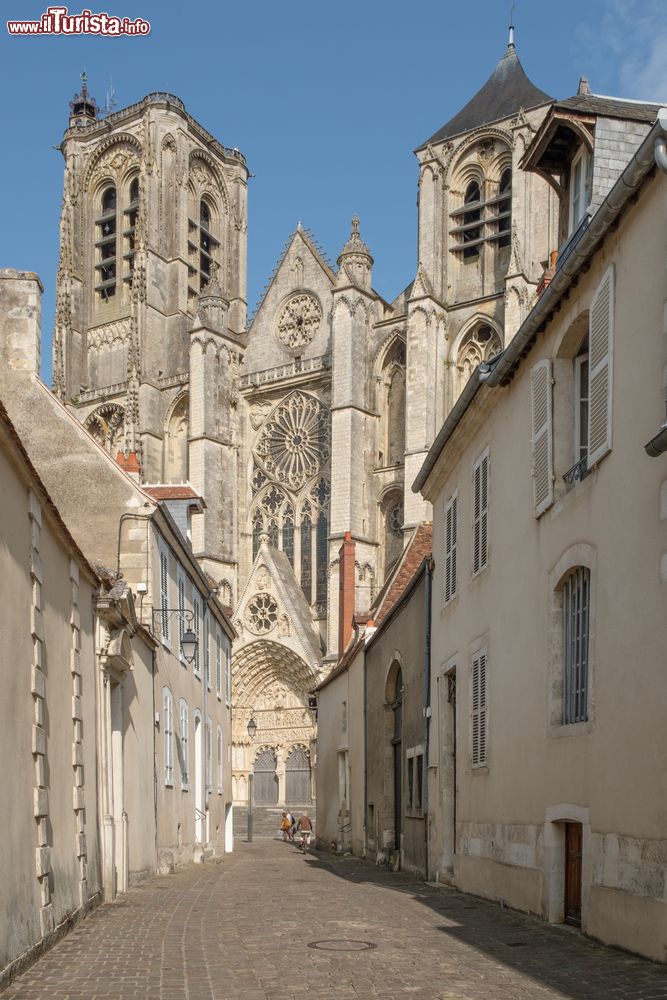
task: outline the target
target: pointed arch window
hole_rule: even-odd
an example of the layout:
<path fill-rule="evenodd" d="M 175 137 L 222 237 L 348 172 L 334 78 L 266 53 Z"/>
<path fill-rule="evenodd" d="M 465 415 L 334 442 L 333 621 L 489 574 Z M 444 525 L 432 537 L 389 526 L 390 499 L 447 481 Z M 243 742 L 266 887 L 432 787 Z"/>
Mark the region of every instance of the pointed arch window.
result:
<path fill-rule="evenodd" d="M 481 234 L 481 227 L 479 223 L 481 219 L 481 198 L 479 184 L 472 181 L 467 187 L 464 199 L 465 210 L 463 214 L 461 227 L 464 259 L 470 259 L 477 258 L 479 254 L 479 246 Z"/>
<path fill-rule="evenodd" d="M 497 218 L 497 230 L 498 236 L 497 245 L 500 247 L 505 247 L 510 245 L 511 233 L 511 197 L 512 173 L 509 168 L 503 171 L 500 179 L 498 200 L 496 204 Z"/>
<path fill-rule="evenodd" d="M 118 236 L 117 215 L 117 194 L 115 186 L 110 185 L 103 191 L 100 201 L 100 213 L 95 222 L 95 289 L 101 301 L 106 301 L 114 297 L 116 293 L 118 248 L 117 243 Z"/>
<path fill-rule="evenodd" d="M 302 518 L 300 531 L 301 551 L 301 584 L 302 590 L 308 602 L 311 603 L 312 597 L 312 522 L 309 514 L 304 514 Z"/>
<path fill-rule="evenodd" d="M 282 549 L 294 569 L 294 524 L 291 507 L 288 512 L 286 512 L 283 518 L 282 535 Z"/>
<path fill-rule="evenodd" d="M 262 517 L 260 512 L 256 511 L 253 523 L 253 563 L 256 558 L 259 551 L 261 540 L 261 536 L 264 530 Z"/>
<path fill-rule="evenodd" d="M 134 176 L 129 187 L 129 203 L 124 213 L 124 227 L 123 231 L 124 249 L 125 280 L 130 280 L 134 270 L 135 244 L 135 234 L 139 209 L 139 178 Z"/>
<path fill-rule="evenodd" d="M 269 543 L 272 547 L 277 548 L 279 547 L 279 536 L 278 525 L 275 519 L 271 519 L 269 523 L 268 531 Z"/>
<path fill-rule="evenodd" d="M 325 512 L 320 512 L 317 522 L 316 537 L 316 603 L 322 605 L 326 604 L 327 598 L 328 542 L 328 520 Z"/>
<path fill-rule="evenodd" d="M 189 220 L 189 235 L 188 239 L 189 261 L 189 296 L 194 299 L 205 287 L 211 278 L 212 266 L 214 262 L 220 263 L 220 242 L 216 234 L 216 213 L 214 207 L 207 198 L 200 198 L 191 205 L 191 216 Z"/>

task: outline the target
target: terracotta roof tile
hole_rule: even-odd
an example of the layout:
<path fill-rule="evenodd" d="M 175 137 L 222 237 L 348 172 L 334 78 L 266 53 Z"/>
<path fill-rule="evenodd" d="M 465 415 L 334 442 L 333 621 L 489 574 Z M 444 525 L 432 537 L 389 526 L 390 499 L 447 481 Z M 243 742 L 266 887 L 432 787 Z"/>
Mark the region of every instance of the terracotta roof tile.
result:
<path fill-rule="evenodd" d="M 432 523 L 422 523 L 417 528 L 410 542 L 404 552 L 394 576 L 378 608 L 372 615 L 378 628 L 409 586 L 421 566 L 423 560 L 432 554 Z"/>
<path fill-rule="evenodd" d="M 188 484 L 176 485 L 167 485 L 143 485 L 142 489 L 155 500 L 201 499 L 200 495 Z"/>

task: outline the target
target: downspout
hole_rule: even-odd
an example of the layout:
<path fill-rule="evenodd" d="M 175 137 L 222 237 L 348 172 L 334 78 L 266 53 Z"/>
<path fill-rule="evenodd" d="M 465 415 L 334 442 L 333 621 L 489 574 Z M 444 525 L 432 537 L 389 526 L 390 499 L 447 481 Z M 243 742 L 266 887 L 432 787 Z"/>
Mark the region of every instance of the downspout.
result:
<path fill-rule="evenodd" d="M 368 812 L 367 789 L 368 784 L 367 769 L 368 760 L 367 741 L 367 658 L 364 646 L 363 655 L 363 760 L 363 833 L 364 837 L 363 852 L 363 857 L 366 858 L 368 851 Z M 377 855 L 377 844 L 376 846 L 376 857 Z"/>
<path fill-rule="evenodd" d="M 662 172 L 667 173 L 667 108 L 662 108 L 658 117 L 658 121 L 662 130 L 662 134 L 656 137 L 654 145 L 654 156 L 656 164 Z M 658 457 L 667 450 L 667 415 L 665 420 L 654 437 L 645 445 L 645 451 L 649 457 Z"/>
<path fill-rule="evenodd" d="M 429 847 L 429 813 L 428 809 L 429 757 L 429 744 L 431 709 L 430 693 L 431 685 L 431 618 L 433 559 L 431 555 L 426 559 L 425 566 L 424 626 L 424 665 L 423 669 L 424 681 L 423 707 L 424 727 L 423 739 L 424 743 L 423 766 L 425 772 L 422 777 L 423 797 L 422 809 L 424 814 L 425 864 L 425 873 L 426 881 L 430 880 Z"/>

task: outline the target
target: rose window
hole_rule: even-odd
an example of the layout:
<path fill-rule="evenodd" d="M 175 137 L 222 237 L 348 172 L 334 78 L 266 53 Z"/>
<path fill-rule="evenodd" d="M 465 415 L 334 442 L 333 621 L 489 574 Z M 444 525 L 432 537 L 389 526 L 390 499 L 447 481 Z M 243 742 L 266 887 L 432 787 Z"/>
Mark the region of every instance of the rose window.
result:
<path fill-rule="evenodd" d="M 328 413 L 316 398 L 296 391 L 277 407 L 267 421 L 257 442 L 256 453 L 270 476 L 292 489 L 299 489 L 320 470 L 330 457 L 330 434 Z"/>
<path fill-rule="evenodd" d="M 254 596 L 250 601 L 247 607 L 245 617 L 248 628 L 257 635 L 263 635 L 271 631 L 278 622 L 278 607 L 276 601 L 270 594 L 261 593 Z"/>
<path fill-rule="evenodd" d="M 318 330 L 322 319 L 322 312 L 318 300 L 312 295 L 301 293 L 291 297 L 284 305 L 278 317 L 277 331 L 279 341 L 288 347 L 295 348 L 303 346 L 311 342 Z"/>

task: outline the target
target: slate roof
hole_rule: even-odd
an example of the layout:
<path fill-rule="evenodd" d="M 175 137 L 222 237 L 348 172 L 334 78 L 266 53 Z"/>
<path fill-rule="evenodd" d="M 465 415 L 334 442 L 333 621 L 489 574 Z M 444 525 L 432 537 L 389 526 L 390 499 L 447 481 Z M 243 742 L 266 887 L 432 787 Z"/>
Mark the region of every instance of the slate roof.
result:
<path fill-rule="evenodd" d="M 556 102 L 555 108 L 559 110 L 568 110 L 606 117 L 611 117 L 652 123 L 656 121 L 660 105 L 619 99 L 592 94 L 579 94 L 564 100 Z"/>
<path fill-rule="evenodd" d="M 430 143 L 436 143 L 486 124 L 506 118 L 516 113 L 521 107 L 528 109 L 550 102 L 554 99 L 535 86 L 525 74 L 514 45 L 510 44 L 486 83 L 461 110 L 417 149 L 422 149 Z"/>

